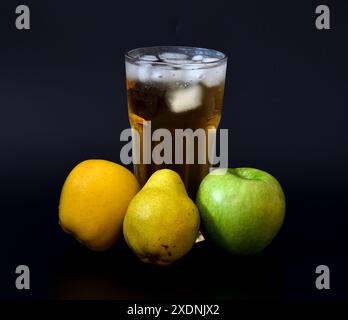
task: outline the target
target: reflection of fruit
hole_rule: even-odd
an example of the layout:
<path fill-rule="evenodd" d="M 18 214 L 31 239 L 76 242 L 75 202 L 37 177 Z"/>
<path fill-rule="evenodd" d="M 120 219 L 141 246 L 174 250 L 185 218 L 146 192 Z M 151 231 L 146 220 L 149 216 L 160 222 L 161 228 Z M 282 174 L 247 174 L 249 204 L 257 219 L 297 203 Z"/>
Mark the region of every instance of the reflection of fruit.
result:
<path fill-rule="evenodd" d="M 133 174 L 128 170 L 120 165 L 109 161 L 101 160 L 87 160 L 79 164 L 71 171 L 64 184 L 61 195 L 59 209 L 59 218 L 60 224 L 65 231 L 72 234 L 82 243 L 93 250 L 107 250 L 122 234 L 122 225 L 127 206 L 139 189 L 138 183 Z"/>
<path fill-rule="evenodd" d="M 138 257 L 144 262 L 160 265 L 168 265 L 185 255 L 192 247 L 195 241 L 199 226 L 199 214 L 197 208 L 192 200 L 188 197 L 183 183 L 180 177 L 176 172 L 166 169 L 155 171 L 142 189 L 133 199 L 129 205 L 124 221 L 123 229 L 125 238 L 129 246 Z"/>
<path fill-rule="evenodd" d="M 201 214 L 202 222 L 208 237 L 221 248 L 232 253 L 241 254 L 251 254 L 256 253 L 264 249 L 272 240 L 278 232 L 282 224 L 285 213 L 285 198 L 281 186 L 275 178 L 266 172 L 257 169 L 247 168 L 239 168 L 235 169 L 217 169 L 206 176 L 203 180 L 199 188 L 197 196 L 197 205 Z"/>

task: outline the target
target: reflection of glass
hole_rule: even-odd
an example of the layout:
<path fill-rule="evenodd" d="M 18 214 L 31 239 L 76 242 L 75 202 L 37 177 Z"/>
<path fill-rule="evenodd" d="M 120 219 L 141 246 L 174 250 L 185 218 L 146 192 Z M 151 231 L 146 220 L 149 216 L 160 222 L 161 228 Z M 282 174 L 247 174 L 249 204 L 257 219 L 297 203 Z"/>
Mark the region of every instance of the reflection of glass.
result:
<path fill-rule="evenodd" d="M 177 171 L 184 182 L 190 196 L 194 198 L 200 182 L 209 171 L 207 152 L 207 134 L 205 140 L 205 148 L 198 148 L 196 141 L 193 146 L 195 157 L 192 164 L 156 164 L 152 161 L 149 165 L 144 163 L 146 158 L 151 155 L 142 154 L 148 150 L 143 150 L 144 121 L 151 121 L 151 134 L 155 129 L 166 128 L 172 133 L 172 154 L 174 163 L 175 157 L 174 129 L 204 129 L 206 133 L 208 129 L 216 129 L 220 120 L 223 100 L 225 76 L 227 59 L 224 54 L 215 50 L 189 47 L 150 47 L 131 50 L 126 55 L 126 74 L 129 118 L 131 127 L 137 130 L 140 136 L 140 150 L 133 150 L 140 155 L 140 164 L 134 164 L 135 174 L 141 185 L 144 185 L 152 173 L 159 169 L 168 168 Z M 198 157 L 200 152 L 204 152 L 205 164 L 198 164 Z M 184 140 L 184 163 L 186 158 L 186 145 Z M 152 142 L 152 147 L 160 142 Z"/>

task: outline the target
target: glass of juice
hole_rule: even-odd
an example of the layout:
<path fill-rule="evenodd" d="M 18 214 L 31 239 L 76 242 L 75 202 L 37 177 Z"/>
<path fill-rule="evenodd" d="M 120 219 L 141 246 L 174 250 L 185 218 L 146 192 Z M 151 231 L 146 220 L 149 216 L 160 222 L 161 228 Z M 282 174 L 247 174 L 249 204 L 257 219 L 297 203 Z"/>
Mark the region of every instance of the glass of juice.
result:
<path fill-rule="evenodd" d="M 129 121 L 132 128 L 137 131 L 140 143 L 133 146 L 133 154 L 134 172 L 141 186 L 145 184 L 148 178 L 157 170 L 165 168 L 174 170 L 181 176 L 190 197 L 194 199 L 201 180 L 208 174 L 211 165 L 208 155 L 208 130 L 217 128 L 220 121 L 223 102 L 227 56 L 221 52 L 212 49 L 178 46 L 160 46 L 134 49 L 127 52 L 125 57 L 127 90 Z M 158 129 L 166 129 L 170 134 L 172 141 L 165 141 L 166 147 L 162 151 L 170 154 L 160 156 L 168 161 L 156 161 L 153 157 L 154 148 L 164 142 L 151 136 Z M 178 136 L 182 138 L 181 150 L 178 146 Z M 138 155 L 138 161 L 134 163 L 134 155 Z M 193 133 L 190 138 L 186 133 Z"/>

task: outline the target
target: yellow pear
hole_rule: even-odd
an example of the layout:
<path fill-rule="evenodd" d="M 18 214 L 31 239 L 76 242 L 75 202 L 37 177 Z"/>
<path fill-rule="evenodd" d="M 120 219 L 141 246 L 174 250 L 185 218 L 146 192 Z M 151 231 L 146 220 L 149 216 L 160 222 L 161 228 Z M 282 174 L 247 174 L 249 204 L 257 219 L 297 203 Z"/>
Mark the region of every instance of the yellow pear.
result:
<path fill-rule="evenodd" d="M 131 201 L 128 207 L 123 226 L 123 231 L 125 239 L 128 245 L 132 250 L 143 262 L 161 265 L 168 265 L 179 259 L 189 252 L 195 242 L 199 227 L 200 221 L 198 209 L 194 203 L 188 196 L 183 183 L 179 175 L 174 171 L 167 169 L 163 169 L 155 172 L 149 179 L 145 185 Z"/>

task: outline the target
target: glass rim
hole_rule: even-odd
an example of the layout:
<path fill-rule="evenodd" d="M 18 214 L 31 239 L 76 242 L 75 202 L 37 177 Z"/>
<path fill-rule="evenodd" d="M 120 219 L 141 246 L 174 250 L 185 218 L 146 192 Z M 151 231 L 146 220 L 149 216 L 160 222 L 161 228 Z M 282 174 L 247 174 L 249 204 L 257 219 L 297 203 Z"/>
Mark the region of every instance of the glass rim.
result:
<path fill-rule="evenodd" d="M 126 52 L 125 55 L 126 60 L 132 63 L 140 62 L 143 63 L 148 63 L 154 65 L 168 66 L 183 67 L 189 67 L 191 66 L 195 68 L 206 68 L 218 66 L 222 64 L 227 61 L 227 55 L 220 51 L 214 49 L 198 47 L 186 46 L 147 46 L 145 47 L 140 47 L 132 49 Z M 154 61 L 146 59 L 142 59 L 140 53 L 144 55 L 149 55 L 149 51 L 153 51 L 156 50 L 163 53 L 168 52 L 172 50 L 176 52 L 182 50 L 193 51 L 210 52 L 221 57 L 214 56 L 217 60 L 211 61 L 204 61 L 191 62 L 193 61 L 183 63 L 181 62 L 179 63 L 174 60 L 169 62 L 163 61 Z M 199 55 L 199 53 L 196 54 Z"/>

